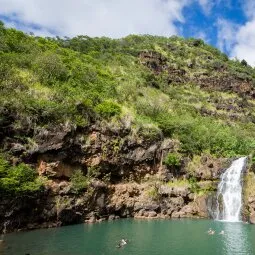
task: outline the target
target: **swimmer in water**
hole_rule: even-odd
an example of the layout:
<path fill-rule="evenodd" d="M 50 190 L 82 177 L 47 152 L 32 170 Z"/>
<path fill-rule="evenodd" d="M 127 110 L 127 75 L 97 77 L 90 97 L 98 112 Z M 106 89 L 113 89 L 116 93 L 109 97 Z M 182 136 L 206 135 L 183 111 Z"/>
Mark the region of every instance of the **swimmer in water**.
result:
<path fill-rule="evenodd" d="M 209 235 L 212 235 L 216 232 L 210 228 L 207 232 Z"/>
<path fill-rule="evenodd" d="M 116 247 L 117 248 L 121 248 L 127 244 L 128 242 L 128 240 L 126 239 L 121 239 Z"/>

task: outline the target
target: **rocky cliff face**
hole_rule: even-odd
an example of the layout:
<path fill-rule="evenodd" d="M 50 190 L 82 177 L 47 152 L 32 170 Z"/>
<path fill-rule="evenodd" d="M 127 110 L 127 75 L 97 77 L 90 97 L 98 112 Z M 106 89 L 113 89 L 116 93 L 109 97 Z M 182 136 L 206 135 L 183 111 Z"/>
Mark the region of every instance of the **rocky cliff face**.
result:
<path fill-rule="evenodd" d="M 250 170 L 249 172 L 246 172 L 243 183 L 243 208 L 243 213 L 242 211 L 244 221 L 249 222 L 253 224 L 255 224 L 255 198 L 254 194 L 255 180 L 254 167 L 254 163 L 251 163 Z"/>
<path fill-rule="evenodd" d="M 155 51 L 145 51 L 141 52 L 139 56 L 141 64 L 145 65 L 150 69 L 157 75 L 163 72 L 167 72 L 168 76 L 168 84 L 177 83 L 178 84 L 186 83 L 188 82 L 200 85 L 201 88 L 211 91 L 225 91 L 234 92 L 242 96 L 247 96 L 254 99 L 255 93 L 254 86 L 252 80 L 250 79 L 235 76 L 230 74 L 226 67 L 223 63 L 214 64 L 213 70 L 216 73 L 213 75 L 207 71 L 203 72 L 194 72 L 192 75 L 184 69 L 187 67 L 192 70 L 194 66 L 192 62 L 187 62 L 187 66 L 183 66 L 183 68 L 178 68 L 174 65 L 170 65 L 167 58 Z M 208 56 L 205 55 L 204 57 L 207 63 L 212 62 L 212 58 L 209 54 Z"/>
<path fill-rule="evenodd" d="M 209 217 L 206 204 L 206 195 L 197 196 L 186 187 L 178 187 L 172 188 L 163 185 L 159 186 L 160 191 L 155 197 L 150 194 L 152 186 L 148 183 L 139 184 L 135 183 L 108 185 L 98 182 L 92 183 L 90 189 L 97 188 L 89 192 L 78 195 L 70 193 L 70 186 L 67 182 L 63 181 L 58 183 L 51 183 L 51 185 L 43 194 L 39 194 L 35 197 L 28 197 L 8 199 L 8 198 L 3 199 L 0 204 L 1 210 L 1 230 L 10 231 L 20 229 L 31 229 L 43 227 L 52 227 L 85 222 L 92 223 L 99 221 L 130 217 L 143 218 L 162 218 L 167 219 L 185 217 Z"/>
<path fill-rule="evenodd" d="M 39 175 L 47 177 L 44 190 L 32 196 L 12 197 L 3 197 L 0 202 L 0 231 L 11 231 L 19 229 L 30 229 L 42 227 L 51 227 L 84 222 L 93 222 L 127 217 L 148 218 L 209 217 L 207 206 L 208 195 L 215 190 L 218 178 L 224 167 L 225 161 L 204 156 L 192 161 L 190 158 L 183 159 L 179 167 L 168 167 L 162 163 L 163 158 L 169 153 L 177 151 L 179 145 L 177 141 L 170 139 L 165 139 L 160 135 L 152 140 L 137 134 L 130 127 L 130 123 L 127 121 L 120 126 L 110 126 L 105 123 L 101 124 L 96 123 L 85 130 L 78 130 L 68 125 L 38 130 L 32 147 L 16 142 L 8 144 L 16 154 L 11 160 L 16 161 L 22 158 L 35 166 Z M 86 190 L 78 193 L 73 190 L 70 178 L 75 171 L 80 170 L 86 175 L 90 167 L 97 170 L 97 176 L 90 179 Z M 196 183 L 187 182 L 190 176 L 196 177 Z"/>

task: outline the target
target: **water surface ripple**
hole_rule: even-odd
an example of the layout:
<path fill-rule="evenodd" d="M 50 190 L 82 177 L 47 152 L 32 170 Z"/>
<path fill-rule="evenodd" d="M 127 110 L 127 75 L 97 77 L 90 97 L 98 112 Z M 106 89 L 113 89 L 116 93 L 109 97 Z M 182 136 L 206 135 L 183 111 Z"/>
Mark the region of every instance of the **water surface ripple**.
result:
<path fill-rule="evenodd" d="M 11 255 L 23 255 L 27 254 L 34 255 L 113 255 L 118 254 L 125 255 L 184 255 L 182 254 L 195 255 L 203 254 L 210 255 L 226 255 L 241 254 L 250 255 L 255 254 L 255 226 L 242 223 L 235 223 L 207 220 L 150 220 L 152 221 L 127 219 L 110 222 L 106 222 L 90 225 L 76 225 L 54 229 L 37 230 L 29 232 L 24 232 L 9 234 L 4 237 L 5 243 L 5 248 L 2 244 L 0 254 Z M 117 243 L 121 238 L 126 238 L 131 241 L 123 248 L 116 248 Z M 210 228 L 216 231 L 214 235 L 208 235 L 206 231 Z M 218 233 L 223 230 L 224 236 Z"/>

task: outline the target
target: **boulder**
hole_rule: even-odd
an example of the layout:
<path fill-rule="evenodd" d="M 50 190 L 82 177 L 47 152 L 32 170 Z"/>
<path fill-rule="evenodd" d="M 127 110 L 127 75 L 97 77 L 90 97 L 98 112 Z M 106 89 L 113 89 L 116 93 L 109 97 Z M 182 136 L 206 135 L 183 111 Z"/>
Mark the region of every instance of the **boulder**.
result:
<path fill-rule="evenodd" d="M 115 220 L 115 215 L 109 215 L 108 220 L 111 220 L 109 221 L 114 220 Z"/>
<path fill-rule="evenodd" d="M 71 132 L 74 127 L 72 127 L 68 122 L 63 125 L 54 126 L 46 128 L 38 128 L 35 132 L 35 142 L 36 144 L 31 148 L 29 152 L 30 154 L 39 153 L 44 153 L 48 151 L 56 150 L 61 149 L 65 141 L 65 137 Z"/>
<path fill-rule="evenodd" d="M 204 196 L 200 196 L 196 198 L 194 202 L 195 204 L 195 206 L 196 214 L 200 217 L 206 218 L 210 216 L 209 215 L 207 203 L 207 197 L 205 194 Z"/>
<path fill-rule="evenodd" d="M 171 217 L 174 218 L 181 218 L 184 213 L 179 211 L 174 211 L 173 213 L 172 211 Z"/>
<path fill-rule="evenodd" d="M 105 194 L 103 193 L 97 198 L 96 203 L 99 208 L 104 208 L 105 206 Z"/>
<path fill-rule="evenodd" d="M 190 190 L 189 190 L 188 186 L 177 187 L 173 187 L 166 185 L 161 185 L 159 189 L 159 194 L 163 195 L 167 195 L 171 197 L 186 197 L 190 194 Z"/>
<path fill-rule="evenodd" d="M 84 222 L 89 223 L 95 223 L 96 222 L 96 218 L 97 217 L 93 216 L 91 217 L 87 220 Z"/>
<path fill-rule="evenodd" d="M 39 160 L 38 172 L 40 176 L 41 175 L 53 178 L 70 178 L 75 171 L 77 170 L 76 167 L 59 161 L 51 162 L 47 162 L 43 160 Z"/>
<path fill-rule="evenodd" d="M 194 210 L 193 205 L 194 204 L 190 203 L 189 204 L 184 206 L 181 210 L 181 212 L 184 214 L 182 215 L 188 216 L 192 216 L 194 214 Z"/>
<path fill-rule="evenodd" d="M 154 211 L 149 211 L 148 214 L 148 216 L 146 217 L 153 218 L 157 217 L 157 213 Z"/>
<path fill-rule="evenodd" d="M 249 218 L 249 222 L 252 224 L 255 224 L 255 212 L 254 211 L 250 214 Z"/>

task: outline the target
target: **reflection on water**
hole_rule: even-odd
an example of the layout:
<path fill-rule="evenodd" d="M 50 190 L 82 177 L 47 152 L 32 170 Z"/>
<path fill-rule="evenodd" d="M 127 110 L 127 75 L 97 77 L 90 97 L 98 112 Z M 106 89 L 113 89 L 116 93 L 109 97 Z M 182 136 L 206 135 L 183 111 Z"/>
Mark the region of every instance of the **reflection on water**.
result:
<path fill-rule="evenodd" d="M 250 240 L 248 233 L 246 224 L 239 222 L 241 223 L 222 222 L 222 226 L 224 231 L 224 235 L 222 236 L 223 242 L 224 248 L 223 246 L 224 254 L 232 255 L 235 254 L 241 255 L 242 254 L 248 255 L 253 254 L 251 244 L 252 240 Z"/>

